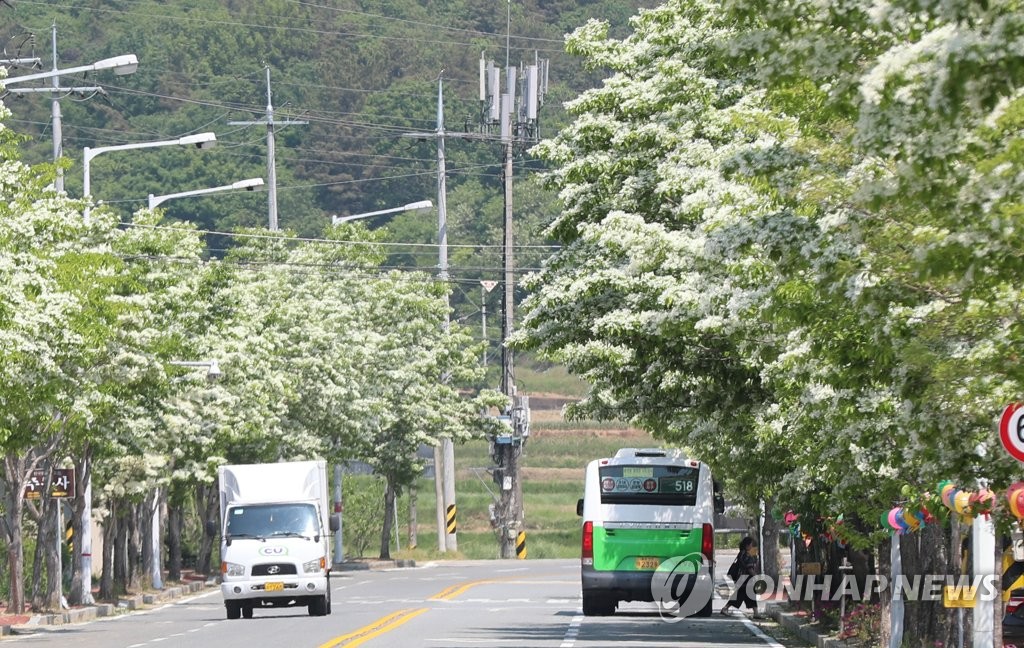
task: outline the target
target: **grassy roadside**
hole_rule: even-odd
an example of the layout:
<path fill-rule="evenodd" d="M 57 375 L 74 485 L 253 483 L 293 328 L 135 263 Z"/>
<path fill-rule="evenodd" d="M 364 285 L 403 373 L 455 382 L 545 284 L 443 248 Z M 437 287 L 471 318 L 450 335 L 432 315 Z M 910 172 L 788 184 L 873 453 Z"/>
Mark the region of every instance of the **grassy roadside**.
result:
<path fill-rule="evenodd" d="M 579 554 L 579 519 L 575 514 L 576 500 L 582 496 L 585 465 L 592 459 L 611 455 L 621 447 L 657 445 L 646 433 L 620 425 L 589 422 L 566 423 L 557 410 L 533 410 L 531 436 L 524 450 L 522 465 L 527 558 L 572 558 Z M 498 543 L 489 521 L 488 506 L 498 494 L 498 489 L 485 469 L 491 465 L 487 441 L 477 440 L 455 447 L 458 538 L 459 551 L 455 555 L 438 553 L 434 483 L 432 477 L 417 480 L 417 548 L 410 550 L 408 546 L 409 494 L 403 495 L 399 503 L 399 523 L 401 551 L 396 552 L 394 541 L 391 546 L 393 557 L 423 560 L 445 557 L 450 558 L 490 559 L 498 557 Z M 379 539 L 369 544 L 366 555 L 377 555 Z"/>

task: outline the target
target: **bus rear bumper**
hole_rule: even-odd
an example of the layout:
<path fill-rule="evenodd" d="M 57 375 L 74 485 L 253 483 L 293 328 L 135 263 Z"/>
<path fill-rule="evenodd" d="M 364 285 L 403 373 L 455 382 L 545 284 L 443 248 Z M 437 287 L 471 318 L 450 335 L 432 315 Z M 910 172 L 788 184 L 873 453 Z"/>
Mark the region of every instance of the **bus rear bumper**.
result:
<path fill-rule="evenodd" d="M 619 601 L 653 601 L 652 580 L 656 572 L 652 571 L 599 571 L 590 566 L 581 566 L 582 591 L 586 594 L 598 594 L 605 597 L 613 597 Z"/>

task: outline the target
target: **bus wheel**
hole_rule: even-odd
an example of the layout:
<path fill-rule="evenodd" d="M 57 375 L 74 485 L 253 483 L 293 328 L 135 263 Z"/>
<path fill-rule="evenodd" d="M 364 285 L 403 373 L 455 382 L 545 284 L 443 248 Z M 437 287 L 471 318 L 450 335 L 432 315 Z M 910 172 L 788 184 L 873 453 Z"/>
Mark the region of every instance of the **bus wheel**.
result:
<path fill-rule="evenodd" d="M 600 595 L 583 592 L 583 614 L 586 616 L 606 616 L 614 614 L 615 609 L 617 605 L 617 601 Z"/>

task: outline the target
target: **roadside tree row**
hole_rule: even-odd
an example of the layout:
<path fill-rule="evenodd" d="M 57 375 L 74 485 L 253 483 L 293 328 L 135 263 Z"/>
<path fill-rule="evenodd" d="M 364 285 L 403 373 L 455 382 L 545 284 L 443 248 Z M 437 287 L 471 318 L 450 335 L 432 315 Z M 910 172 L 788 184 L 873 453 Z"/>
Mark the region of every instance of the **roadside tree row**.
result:
<path fill-rule="evenodd" d="M 390 496 L 402 491 L 423 468 L 414 460 L 416 448 L 448 435 L 458 442 L 490 428 L 480 411 L 504 401 L 500 394 L 480 389 L 479 349 L 466 328 L 444 326 L 449 286 L 425 274 L 381 271 L 386 254 L 373 233 L 355 225 L 331 228 L 320 243 L 259 230 L 234 232 L 229 250 L 211 251 L 205 234 L 188 224 L 165 222 L 160 212 L 140 211 L 124 225 L 100 208 L 83 220 L 83 203 L 53 192 L 54 166 L 28 166 L 18 160 L 18 137 L 1 125 L 10 114 L 0 105 L 0 391 L 2 524 L 10 609 L 59 609 L 57 534 L 54 499 L 26 503 L 22 495 L 34 470 L 74 466 L 78 483 L 73 518 L 70 603 L 91 601 L 90 577 L 82 572 L 84 520 L 99 520 L 103 530 L 101 598 L 147 583 L 152 572 L 152 518 L 165 508 L 169 578 L 181 578 L 185 511 L 196 510 L 202 519 L 217 515 L 216 470 L 217 465 L 321 457 L 331 461 L 364 460 L 386 479 Z M 203 370 L 177 366 L 174 361 L 217 361 L 224 378 L 207 382 Z M 199 529 L 199 567 L 209 570 L 214 540 Z M 30 530 L 35 551 L 26 566 L 25 537 Z"/>
<path fill-rule="evenodd" d="M 959 3 L 829 1 L 762 3 L 745 0 L 670 0 L 633 18 L 631 36 L 610 39 L 606 24 L 594 20 L 567 37 L 567 47 L 594 69 L 608 71 L 603 84 L 568 103 L 574 122 L 534 150 L 552 166 L 547 182 L 560 193 L 564 209 L 548 230 L 564 247 L 530 278 L 517 343 L 563 363 L 594 385 L 589 398 L 573 411 L 580 416 L 628 419 L 700 453 L 752 507 L 763 498 L 770 508 L 802 512 L 806 521 L 843 519 L 850 544 L 863 550 L 885 540 L 878 514 L 908 500 L 926 500 L 943 478 L 972 487 L 982 478 L 1001 491 L 1023 471 L 1001 448 L 994 427 L 1004 405 L 1024 397 L 1021 315 L 1024 95 L 1024 17 L 1017 2 Z M 939 534 L 922 551 L 948 556 L 949 540 Z"/>

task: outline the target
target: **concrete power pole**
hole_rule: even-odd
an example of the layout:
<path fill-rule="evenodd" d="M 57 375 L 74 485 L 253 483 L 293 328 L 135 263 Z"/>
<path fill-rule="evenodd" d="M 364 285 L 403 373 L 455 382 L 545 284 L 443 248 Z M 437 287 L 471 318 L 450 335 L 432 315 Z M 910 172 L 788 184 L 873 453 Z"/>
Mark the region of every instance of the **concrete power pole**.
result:
<path fill-rule="evenodd" d="M 522 489 L 520 463 L 523 448 L 529 435 L 529 411 L 528 398 L 519 396 L 515 384 L 513 352 L 508 343 L 513 331 L 515 273 L 514 269 L 513 186 L 513 165 L 517 145 L 537 137 L 537 112 L 546 89 L 547 60 L 525 67 L 522 83 L 521 101 L 517 101 L 517 67 L 506 65 L 506 92 L 500 93 L 500 72 L 492 62 L 486 64 L 482 55 L 480 62 L 480 94 L 485 122 L 499 124 L 503 154 L 504 209 L 503 230 L 503 249 L 502 351 L 501 388 L 512 404 L 503 418 L 509 425 L 508 433 L 492 438 L 492 457 L 495 462 L 494 479 L 501 488 L 493 520 L 499 534 L 500 558 L 526 558 Z"/>
<path fill-rule="evenodd" d="M 267 125 L 267 165 L 268 187 L 268 226 L 271 231 L 278 231 L 277 193 L 275 149 L 275 126 L 300 125 L 307 125 L 309 121 L 289 120 L 275 121 L 270 80 L 270 67 L 265 65 L 267 102 L 266 109 L 266 116 L 263 120 L 249 121 L 232 121 L 227 123 L 231 125 L 241 125 L 245 126 L 258 125 Z"/>
<path fill-rule="evenodd" d="M 85 86 L 65 87 L 61 86 L 58 65 L 57 42 L 57 28 L 54 20 L 51 28 L 52 34 L 52 69 L 53 75 L 50 87 L 34 87 L 9 89 L 8 91 L 18 95 L 32 93 L 49 93 L 51 102 L 52 153 L 54 162 L 58 162 L 63 155 L 62 136 L 62 115 L 59 99 L 62 94 L 73 93 L 104 93 L 103 88 L 96 86 Z M 58 167 L 54 186 L 58 193 L 64 192 L 64 171 Z M 4 62 L 19 63 L 37 63 L 38 59 L 33 58 L 4 60 Z"/>
<path fill-rule="evenodd" d="M 454 456 L 454 446 L 450 436 L 444 436 L 439 447 L 435 447 L 435 490 L 437 497 L 438 543 L 439 551 L 457 551 L 457 511 L 455 485 Z M 437 159 L 438 251 L 438 279 L 442 282 L 448 282 L 448 254 L 446 212 L 446 174 L 445 135 L 443 105 L 443 70 L 438 79 L 437 110 L 436 131 L 404 133 L 403 137 L 422 139 L 432 138 L 436 139 Z M 446 336 L 450 329 L 450 309 L 447 290 L 445 296 L 446 308 L 442 326 Z"/>

